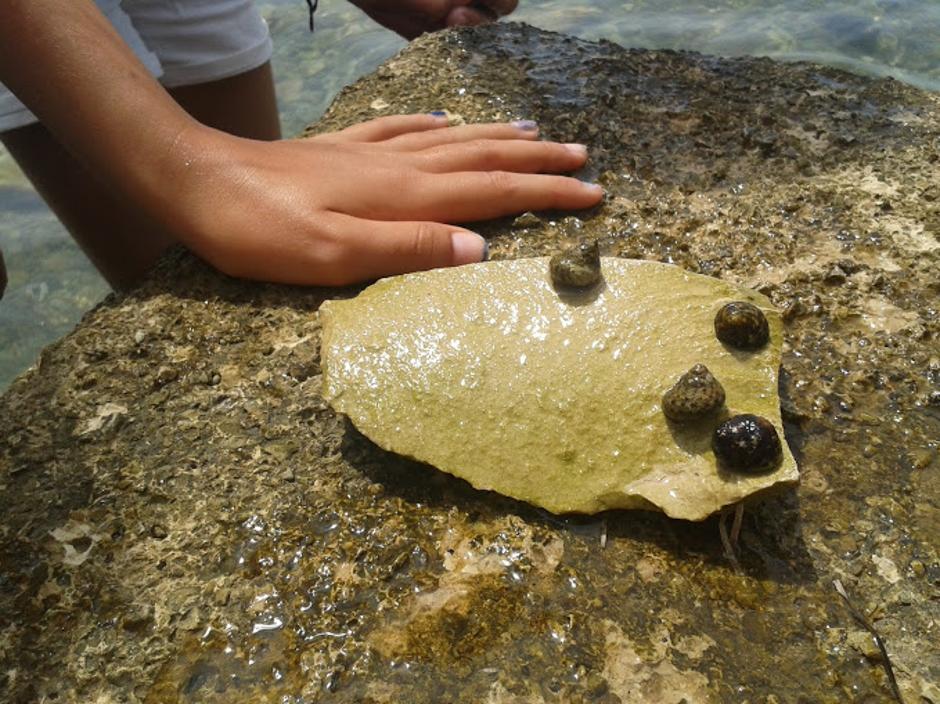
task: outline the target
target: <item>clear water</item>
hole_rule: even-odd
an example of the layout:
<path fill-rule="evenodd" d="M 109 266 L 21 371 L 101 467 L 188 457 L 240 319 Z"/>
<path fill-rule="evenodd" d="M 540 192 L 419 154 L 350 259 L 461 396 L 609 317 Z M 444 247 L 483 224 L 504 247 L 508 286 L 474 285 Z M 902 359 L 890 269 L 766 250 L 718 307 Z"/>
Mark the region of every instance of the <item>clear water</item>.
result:
<path fill-rule="evenodd" d="M 576 4 L 562 0 L 522 0 L 514 18 L 550 30 L 574 34 L 590 39 L 606 38 L 629 47 L 689 49 L 720 55 L 755 54 L 787 60 L 811 60 L 875 76 L 889 75 L 929 90 L 940 91 L 940 1 L 928 0 L 640 0 L 634 1 L 598 0 Z M 6 295 L 0 303 L 0 390 L 33 361 L 42 347 L 70 330 L 86 311 L 109 292 L 105 284 L 28 185 L 7 154 L 0 150 L 0 245 L 5 255 L 10 281 Z M 271 0 L 260 3 L 275 39 L 275 70 L 285 134 L 294 134 L 324 111 L 340 88 L 373 69 L 404 46 L 406 42 L 375 25 L 352 6 L 338 0 L 321 0 L 315 36 L 309 34 L 304 0 Z"/>

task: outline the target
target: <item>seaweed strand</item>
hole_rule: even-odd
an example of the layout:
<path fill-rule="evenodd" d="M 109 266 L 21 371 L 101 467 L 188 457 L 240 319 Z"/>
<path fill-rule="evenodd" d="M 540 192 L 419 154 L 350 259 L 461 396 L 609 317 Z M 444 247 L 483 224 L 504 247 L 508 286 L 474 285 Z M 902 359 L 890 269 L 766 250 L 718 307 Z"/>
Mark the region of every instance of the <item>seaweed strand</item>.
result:
<path fill-rule="evenodd" d="M 719 533 L 724 550 L 725 556 L 731 564 L 736 574 L 743 574 L 743 570 L 737 558 L 735 550 L 735 546 L 737 539 L 737 533 L 740 529 L 737 509 L 741 506 L 740 504 L 734 509 L 735 517 L 735 523 L 737 527 L 732 529 L 733 542 L 729 537 L 726 525 L 727 517 L 732 514 L 732 509 L 723 509 L 719 517 L 718 525 L 719 529 Z"/>
<path fill-rule="evenodd" d="M 730 536 L 730 540 L 733 547 L 737 547 L 739 537 L 743 519 L 744 511 L 744 503 L 738 503 L 735 507 L 734 519 L 733 522 Z"/>
<path fill-rule="evenodd" d="M 902 704 L 904 703 L 884 642 L 880 636 L 864 615 L 854 607 L 850 599 L 840 580 L 837 579 L 833 581 L 833 585 L 838 594 L 843 598 L 848 609 L 857 622 L 865 628 L 873 638 L 879 649 L 882 659 L 882 663 L 888 678 L 895 699 Z"/>

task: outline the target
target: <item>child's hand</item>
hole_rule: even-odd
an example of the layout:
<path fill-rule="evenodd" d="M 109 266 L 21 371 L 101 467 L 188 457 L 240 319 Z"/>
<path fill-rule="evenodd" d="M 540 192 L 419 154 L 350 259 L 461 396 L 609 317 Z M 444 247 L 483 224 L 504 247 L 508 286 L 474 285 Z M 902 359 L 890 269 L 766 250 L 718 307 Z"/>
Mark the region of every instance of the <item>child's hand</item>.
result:
<path fill-rule="evenodd" d="M 153 210 L 164 214 L 165 223 L 182 241 L 222 271 L 234 276 L 296 284 L 340 285 L 415 270 L 481 261 L 485 243 L 478 235 L 447 223 L 481 220 L 528 210 L 585 208 L 599 202 L 603 190 L 570 177 L 546 175 L 575 170 L 587 160 L 583 147 L 536 141 L 536 131 L 503 123 L 447 127 L 446 119 L 427 115 L 384 117 L 312 139 L 268 143 L 241 139 L 210 130 L 191 139 L 190 159 L 166 180 L 167 191 Z"/>
<path fill-rule="evenodd" d="M 457 25 L 476 25 L 485 23 L 509 14 L 516 8 L 518 0 L 349 0 L 378 23 L 396 32 L 407 39 L 412 39 L 426 32 L 430 32 Z"/>
<path fill-rule="evenodd" d="M 600 202 L 602 189 L 556 174 L 577 169 L 587 160 L 585 148 L 537 141 L 534 125 L 472 125 L 448 128 L 446 118 L 427 115 L 388 117 L 308 140 L 265 142 L 235 137 L 202 125 L 182 109 L 152 77 L 90 0 L 4 0 L 0 37 L 0 77 L 43 122 L 48 131 L 101 183 L 133 210 L 138 209 L 164 227 L 168 239 L 177 239 L 227 274 L 284 283 L 338 285 L 420 269 L 479 261 L 485 253 L 482 238 L 452 223 L 480 220 L 529 210 L 585 208 Z M 400 0 L 399 8 L 430 5 L 438 0 Z M 127 237 L 147 236 L 139 232 L 126 232 Z M 447 15 L 461 0 L 451 0 Z"/>

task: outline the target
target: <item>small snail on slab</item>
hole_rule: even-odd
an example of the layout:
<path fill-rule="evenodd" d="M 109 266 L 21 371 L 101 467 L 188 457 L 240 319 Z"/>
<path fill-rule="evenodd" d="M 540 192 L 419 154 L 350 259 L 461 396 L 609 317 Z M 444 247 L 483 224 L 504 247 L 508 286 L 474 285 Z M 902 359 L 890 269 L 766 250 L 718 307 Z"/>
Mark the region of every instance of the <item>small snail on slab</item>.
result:
<path fill-rule="evenodd" d="M 715 334 L 720 341 L 734 348 L 746 350 L 754 350 L 762 347 L 769 341 L 769 327 L 767 319 L 763 312 L 756 306 L 751 303 L 743 301 L 732 301 L 721 308 L 716 315 L 714 322 Z"/>
<path fill-rule="evenodd" d="M 664 413 L 671 421 L 682 422 L 700 419 L 720 409 L 725 403 L 725 390 L 704 364 L 696 364 L 677 381 L 663 396 L 662 407 Z"/>
<path fill-rule="evenodd" d="M 767 472 L 776 468 L 782 457 L 781 441 L 774 426 L 768 419 L 752 414 L 743 414 L 732 417 L 717 427 L 713 433 L 712 448 L 720 465 L 726 469 L 747 474 L 757 474 Z"/>
<path fill-rule="evenodd" d="M 559 252 L 550 258 L 549 266 L 552 282 L 556 289 L 585 289 L 597 285 L 602 279 L 600 258 L 597 240 L 583 241 Z"/>

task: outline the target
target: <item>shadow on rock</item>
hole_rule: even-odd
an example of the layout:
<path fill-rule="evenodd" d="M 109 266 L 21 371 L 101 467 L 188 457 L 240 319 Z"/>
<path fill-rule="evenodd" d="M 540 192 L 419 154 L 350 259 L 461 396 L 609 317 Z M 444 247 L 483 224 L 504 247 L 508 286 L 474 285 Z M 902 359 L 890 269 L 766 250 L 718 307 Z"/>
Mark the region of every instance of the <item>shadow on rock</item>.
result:
<path fill-rule="evenodd" d="M 514 515 L 529 523 L 556 531 L 580 543 L 597 546 L 597 555 L 604 555 L 603 544 L 618 540 L 631 541 L 641 553 L 644 544 L 657 547 L 673 556 L 676 561 L 731 570 L 732 565 L 723 548 L 716 515 L 702 522 L 679 521 L 657 512 L 637 510 L 614 510 L 591 516 L 580 514 L 557 515 L 536 506 L 504 496 L 496 492 L 476 489 L 466 481 L 440 471 L 433 467 L 383 450 L 362 434 L 346 419 L 340 453 L 347 463 L 373 482 L 382 485 L 385 492 L 416 506 L 426 507 L 436 514 L 456 510 L 470 521 L 488 522 L 507 515 Z M 801 535 L 799 504 L 794 492 L 787 490 L 745 509 L 742 537 L 737 550 L 737 559 L 746 576 L 779 583 L 800 584 L 815 582 L 817 577 Z"/>

